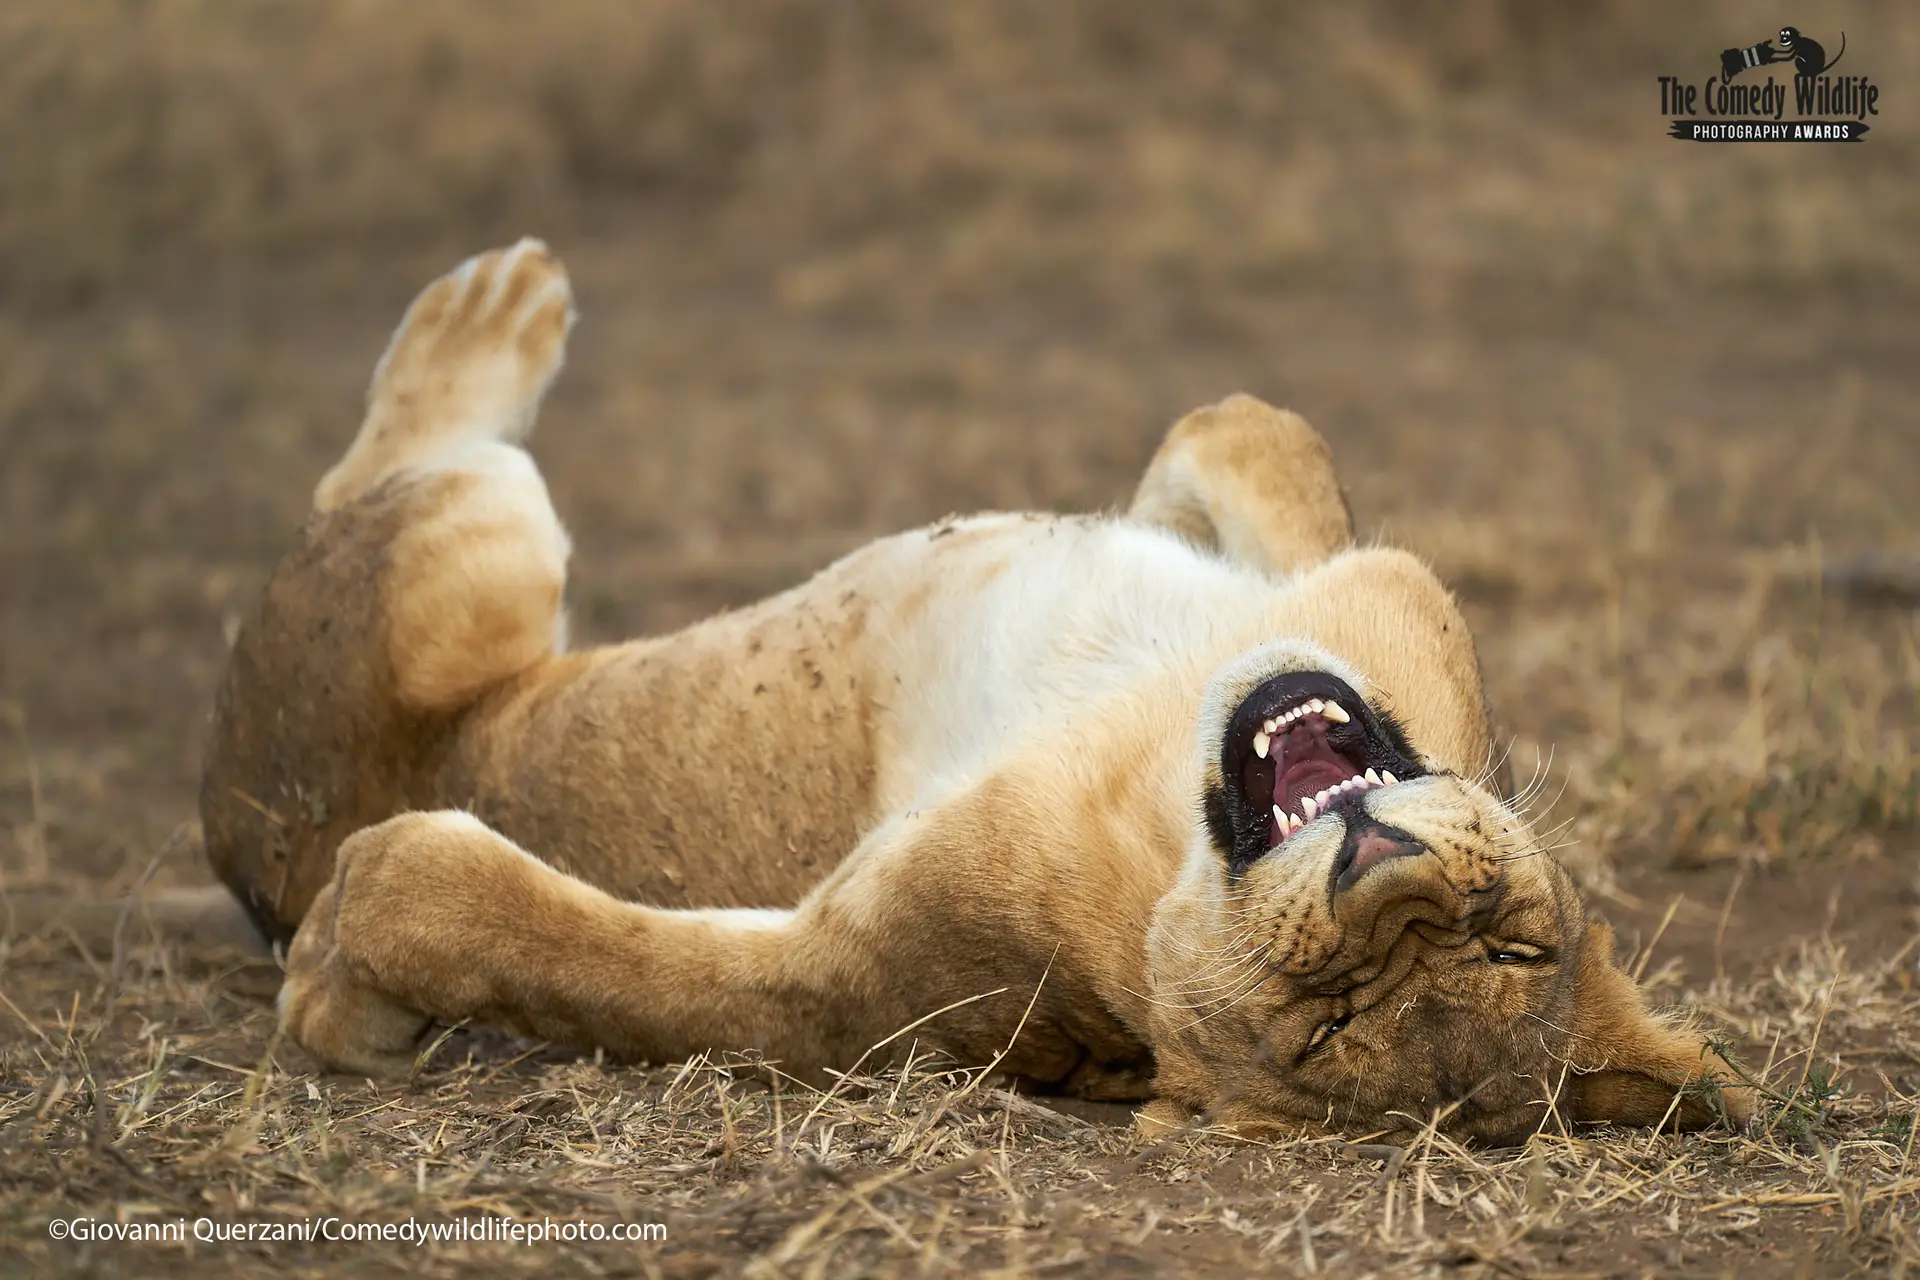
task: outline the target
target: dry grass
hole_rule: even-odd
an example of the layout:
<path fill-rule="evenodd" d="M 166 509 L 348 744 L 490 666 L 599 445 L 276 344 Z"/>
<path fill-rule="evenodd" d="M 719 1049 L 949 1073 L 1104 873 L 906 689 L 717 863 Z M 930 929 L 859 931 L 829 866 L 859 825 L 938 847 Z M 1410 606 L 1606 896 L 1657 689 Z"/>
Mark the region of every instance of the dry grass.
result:
<path fill-rule="evenodd" d="M 1270 5 L 1215 3 L 1173 11 L 1101 4 L 338 4 L 70 1 L 0 11 L 0 17 L 0 1265 L 59 1273 L 236 1271 L 893 1274 L 1215 1273 L 1776 1274 L 1917 1270 L 1915 969 L 1920 626 L 1909 594 L 1850 594 L 1832 567 L 1919 554 L 1914 161 L 1902 68 L 1920 55 L 1920 23 L 1893 3 L 1800 10 L 1803 29 L 1850 31 L 1849 65 L 1883 82 L 1889 114 L 1858 148 L 1692 148 L 1661 138 L 1651 79 L 1763 34 L 1738 5 L 1361 4 L 1281 21 Z M 586 321 L 535 448 L 579 547 L 571 603 L 587 640 L 666 628 L 784 585 L 871 536 L 975 507 L 1099 507 L 1121 502 L 1172 416 L 1240 387 L 1301 409 L 1328 432 L 1365 532 L 1430 555 L 1468 607 L 1519 782 L 1539 772 L 1541 812 L 1657 995 L 1729 1034 L 1776 1097 L 1755 1133 L 1543 1135 L 1516 1152 L 1462 1152 L 1429 1137 L 1389 1170 L 1368 1150 L 1197 1133 L 1146 1145 L 1112 1112 L 1061 1115 L 956 1065 L 848 1083 L 830 1098 L 769 1089 L 717 1059 L 636 1070 L 584 1063 L 460 1031 L 401 1089 L 320 1076 L 272 1038 L 270 963 L 161 940 L 118 906 L 193 812 L 199 731 L 237 604 L 259 585 L 347 434 L 384 332 L 419 281 L 457 256 L 531 229 L 553 238 L 579 281 Z M 55 1247 L 50 1215 L 438 1218 L 489 1211 L 665 1221 L 665 1245 L 502 1248 Z M 155 890 L 205 878 L 188 841 L 157 864 Z"/>
<path fill-rule="evenodd" d="M 1755 1074 L 1773 1098 L 1751 1132 L 1694 1135 L 1542 1133 L 1520 1150 L 1470 1152 L 1429 1129 L 1403 1150 L 1325 1139 L 1258 1141 L 1200 1130 L 1154 1141 L 1011 1095 L 976 1072 L 922 1057 L 888 1077 L 850 1076 L 824 1096 L 715 1058 L 648 1070 L 615 1070 L 483 1036 L 455 1035 L 424 1051 L 412 1082 L 396 1088 L 310 1075 L 269 1037 L 272 965 L 134 942 L 70 1008 L 44 1020 L 10 1009 L 29 1034 L 0 1051 L 10 1086 L 0 1102 L 11 1240 L 17 1259 L 59 1270 L 76 1255 L 40 1235 L 46 1217 L 81 1211 L 126 1218 L 449 1220 L 480 1215 L 664 1223 L 664 1245 L 433 1248 L 403 1263 L 416 1274 L 577 1264 L 588 1270 L 786 1275 L 1044 1273 L 1263 1266 L 1303 1273 L 1456 1266 L 1498 1274 L 1678 1273 L 1752 1237 L 1788 1261 L 1813 1240 L 1823 1264 L 1861 1270 L 1920 1266 L 1920 1162 L 1915 1162 L 1915 1098 L 1859 1096 L 1833 1067 L 1840 1053 L 1873 1039 L 1919 1063 L 1920 996 L 1910 983 L 1911 949 L 1880 966 L 1854 967 L 1832 940 L 1806 945 L 1757 980 L 1717 981 L 1690 994 L 1693 1004 L 1770 1052 Z M 242 1268 L 289 1257 L 286 1247 L 97 1246 L 93 1266 L 119 1259 L 158 1271 Z M 364 1245 L 303 1246 L 298 1265 L 364 1267 L 381 1255 Z M 65 938 L 8 938 L 7 964 L 26 968 L 73 945 Z"/>

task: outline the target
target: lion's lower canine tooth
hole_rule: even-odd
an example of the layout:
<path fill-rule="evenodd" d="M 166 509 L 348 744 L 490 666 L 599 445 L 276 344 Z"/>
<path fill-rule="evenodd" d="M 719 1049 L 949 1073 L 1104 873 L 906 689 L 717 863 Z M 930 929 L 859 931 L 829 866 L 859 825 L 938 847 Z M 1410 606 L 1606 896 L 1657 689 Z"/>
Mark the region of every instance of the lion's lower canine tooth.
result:
<path fill-rule="evenodd" d="M 1381 777 L 1383 784 L 1388 785 L 1392 785 L 1398 781 L 1390 771 L 1382 770 Z"/>
<path fill-rule="evenodd" d="M 1340 723 L 1347 723 L 1351 720 L 1349 714 L 1335 702 L 1327 702 L 1323 709 L 1323 714 L 1330 720 Z"/>

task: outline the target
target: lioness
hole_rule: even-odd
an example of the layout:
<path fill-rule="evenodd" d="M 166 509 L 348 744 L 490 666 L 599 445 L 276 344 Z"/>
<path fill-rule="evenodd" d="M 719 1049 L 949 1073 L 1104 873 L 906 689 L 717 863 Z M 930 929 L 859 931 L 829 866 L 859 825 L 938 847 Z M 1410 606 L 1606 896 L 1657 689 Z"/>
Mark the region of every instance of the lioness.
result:
<path fill-rule="evenodd" d="M 429 1021 L 472 1018 L 641 1061 L 749 1049 L 801 1076 L 885 1061 L 918 1040 L 1052 1091 L 1154 1102 L 1154 1119 L 1407 1133 L 1433 1122 L 1466 1139 L 1508 1143 L 1548 1123 L 1700 1124 L 1753 1107 L 1700 1039 L 1650 1015 L 1563 871 L 1484 776 L 1491 738 L 1474 647 L 1455 602 L 1420 560 L 1393 549 L 1358 549 L 1325 443 L 1303 419 L 1239 395 L 1175 425 L 1123 517 L 979 515 L 879 540 L 784 594 L 667 636 L 569 653 L 561 604 L 569 543 L 523 441 L 561 360 L 573 310 L 566 274 L 543 245 L 531 240 L 472 259 L 418 295 L 373 374 L 365 425 L 315 493 L 313 516 L 239 632 L 214 712 L 200 804 L 211 861 L 268 936 L 291 942 L 280 1006 L 284 1031 L 327 1065 L 362 1072 L 404 1071 Z"/>

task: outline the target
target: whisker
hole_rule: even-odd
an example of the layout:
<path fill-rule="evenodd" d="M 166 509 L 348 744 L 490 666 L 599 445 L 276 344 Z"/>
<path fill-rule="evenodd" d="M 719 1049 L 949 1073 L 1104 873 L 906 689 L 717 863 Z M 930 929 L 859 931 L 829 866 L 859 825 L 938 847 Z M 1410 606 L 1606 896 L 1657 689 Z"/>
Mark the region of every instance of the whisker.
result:
<path fill-rule="evenodd" d="M 1184 1029 L 1189 1029 L 1233 1008 L 1250 996 L 1273 975 L 1269 972 L 1265 972 L 1243 992 L 1221 1007 L 1197 1018 Z"/>
<path fill-rule="evenodd" d="M 1134 993 L 1158 1007 L 1183 1010 L 1190 1012 L 1219 1000 L 1226 1000 L 1225 1008 L 1236 1004 L 1265 980 L 1268 973 L 1263 969 L 1221 989 L 1232 995 L 1211 995 L 1192 1000 L 1163 1000 L 1154 996 Z"/>
<path fill-rule="evenodd" d="M 1237 989 L 1246 979 L 1243 969 L 1247 964 L 1258 962 L 1259 952 L 1252 952 L 1238 959 L 1230 967 L 1211 974 L 1179 982 L 1173 985 L 1172 991 L 1199 1004 L 1224 992 Z M 1203 981 L 1210 985 L 1201 985 Z"/>

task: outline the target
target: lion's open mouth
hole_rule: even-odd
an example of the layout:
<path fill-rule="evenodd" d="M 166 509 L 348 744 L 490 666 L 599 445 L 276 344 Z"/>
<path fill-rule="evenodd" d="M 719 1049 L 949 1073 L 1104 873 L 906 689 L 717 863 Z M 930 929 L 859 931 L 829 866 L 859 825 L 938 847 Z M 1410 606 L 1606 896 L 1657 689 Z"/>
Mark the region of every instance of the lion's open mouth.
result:
<path fill-rule="evenodd" d="M 1313 818 L 1372 787 L 1395 784 L 1397 777 L 1391 770 L 1378 771 L 1331 744 L 1328 733 L 1335 725 L 1350 723 L 1350 715 L 1336 700 L 1315 698 L 1263 723 L 1263 730 L 1255 736 L 1255 758 L 1248 766 L 1255 774 L 1248 789 L 1255 794 L 1267 793 L 1262 761 L 1272 763 L 1272 838 L 1276 845 Z"/>
<path fill-rule="evenodd" d="M 1424 775 L 1398 724 L 1369 706 L 1347 682 L 1326 672 L 1296 672 L 1273 677 L 1246 698 L 1231 719 L 1222 745 L 1222 769 L 1229 782 L 1229 807 L 1234 833 L 1234 863 L 1240 867 L 1275 849 L 1320 817 L 1356 806 L 1367 791 Z"/>

